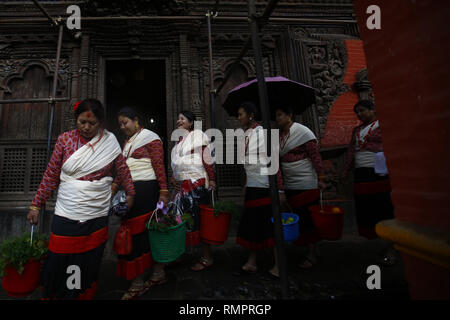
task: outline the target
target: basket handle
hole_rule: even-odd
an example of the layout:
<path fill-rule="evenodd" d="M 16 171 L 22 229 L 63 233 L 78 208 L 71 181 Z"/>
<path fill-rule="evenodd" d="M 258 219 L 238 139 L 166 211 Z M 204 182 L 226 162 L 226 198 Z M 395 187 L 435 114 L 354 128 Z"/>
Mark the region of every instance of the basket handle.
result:
<path fill-rule="evenodd" d="M 149 227 L 153 217 L 157 211 L 159 209 L 157 208 L 154 210 L 153 211 L 150 217 L 149 221 L 148 221 L 146 226 L 147 226 L 148 229 Z M 156 219 L 158 223 L 158 219 L 156 215 Z"/>

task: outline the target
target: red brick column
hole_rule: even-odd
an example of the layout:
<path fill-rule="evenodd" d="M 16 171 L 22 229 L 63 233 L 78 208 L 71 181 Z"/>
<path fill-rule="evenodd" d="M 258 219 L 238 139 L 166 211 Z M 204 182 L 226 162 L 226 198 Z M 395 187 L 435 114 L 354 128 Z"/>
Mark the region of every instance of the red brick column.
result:
<path fill-rule="evenodd" d="M 394 242 L 402 253 L 412 298 L 424 299 L 450 299 L 450 170 L 450 114 L 449 110 L 450 94 L 450 70 L 449 66 L 450 34 L 448 23 L 450 16 L 450 6 L 448 2 L 431 0 L 411 1 L 386 1 L 359 0 L 354 2 L 358 23 L 366 54 L 370 80 L 373 89 L 377 111 L 383 134 L 383 144 L 391 179 L 392 193 L 396 219 L 377 224 L 377 234 Z M 377 4 L 381 10 L 381 30 L 369 30 L 365 22 L 369 16 L 366 12 L 367 6 Z"/>
<path fill-rule="evenodd" d="M 334 103 L 331 109 L 328 117 L 324 135 L 321 141 L 321 146 L 324 148 L 340 146 L 346 146 L 350 141 L 352 129 L 359 123 L 353 111 L 353 106 L 358 100 L 358 95 L 353 90 L 340 95 Z M 350 87 L 356 80 L 356 74 L 362 69 L 366 68 L 366 62 L 362 40 L 346 40 L 345 43 L 347 51 L 348 57 L 346 72 L 343 81 L 346 84 Z"/>

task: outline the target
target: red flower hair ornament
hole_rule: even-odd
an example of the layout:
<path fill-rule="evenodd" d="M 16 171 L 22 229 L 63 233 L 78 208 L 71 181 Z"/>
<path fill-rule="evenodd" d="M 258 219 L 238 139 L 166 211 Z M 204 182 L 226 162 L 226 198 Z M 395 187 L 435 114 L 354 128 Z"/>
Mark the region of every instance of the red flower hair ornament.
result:
<path fill-rule="evenodd" d="M 76 102 L 73 107 L 73 110 L 76 111 L 79 106 L 81 102 Z"/>

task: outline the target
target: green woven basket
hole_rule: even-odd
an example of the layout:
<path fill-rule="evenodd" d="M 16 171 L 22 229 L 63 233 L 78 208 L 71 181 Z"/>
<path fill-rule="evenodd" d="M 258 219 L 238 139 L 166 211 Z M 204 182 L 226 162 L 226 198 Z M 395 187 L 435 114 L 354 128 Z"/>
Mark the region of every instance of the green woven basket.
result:
<path fill-rule="evenodd" d="M 168 228 L 168 232 L 164 232 L 149 230 L 149 239 L 151 250 L 152 256 L 155 261 L 163 263 L 171 262 L 175 260 L 185 252 L 186 229 L 185 225 L 186 221 L 183 221 L 182 223 L 176 226 Z"/>

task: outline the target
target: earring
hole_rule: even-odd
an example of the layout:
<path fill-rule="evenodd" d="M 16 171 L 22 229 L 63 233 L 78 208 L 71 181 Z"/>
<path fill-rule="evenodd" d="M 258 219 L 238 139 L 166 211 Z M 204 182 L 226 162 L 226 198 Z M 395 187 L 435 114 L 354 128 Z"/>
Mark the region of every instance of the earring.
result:
<path fill-rule="evenodd" d="M 139 128 L 139 124 L 137 123 L 136 122 L 135 129 L 138 129 Z"/>

